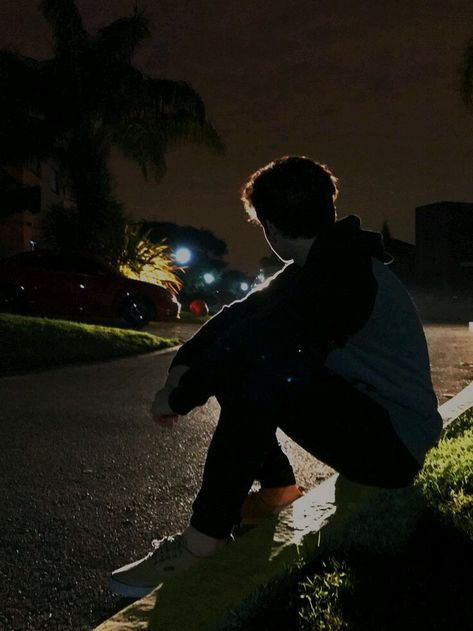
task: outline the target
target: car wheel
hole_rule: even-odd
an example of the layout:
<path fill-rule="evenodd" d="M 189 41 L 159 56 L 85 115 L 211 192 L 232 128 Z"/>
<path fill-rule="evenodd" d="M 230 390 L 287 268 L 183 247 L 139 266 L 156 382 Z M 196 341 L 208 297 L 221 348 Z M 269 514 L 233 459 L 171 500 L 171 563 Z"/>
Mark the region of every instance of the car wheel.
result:
<path fill-rule="evenodd" d="M 24 298 L 20 289 L 17 287 L 9 285 L 0 285 L 0 312 L 14 313 L 24 314 L 27 310 Z"/>
<path fill-rule="evenodd" d="M 146 326 L 153 317 L 154 315 L 154 308 L 146 298 L 139 296 L 128 296 L 124 302 L 123 305 L 121 314 L 127 323 L 136 328 L 140 328 Z"/>

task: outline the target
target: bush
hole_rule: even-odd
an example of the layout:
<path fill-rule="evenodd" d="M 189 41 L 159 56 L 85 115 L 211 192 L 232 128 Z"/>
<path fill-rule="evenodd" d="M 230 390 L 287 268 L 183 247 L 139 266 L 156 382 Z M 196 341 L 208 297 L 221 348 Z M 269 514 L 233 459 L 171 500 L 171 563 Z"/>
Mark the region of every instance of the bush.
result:
<path fill-rule="evenodd" d="M 418 477 L 417 483 L 421 489 L 430 506 L 441 514 L 446 520 L 450 521 L 470 538 L 473 539 L 473 429 L 471 427 L 458 436 L 444 438 L 428 455 L 424 466 Z"/>

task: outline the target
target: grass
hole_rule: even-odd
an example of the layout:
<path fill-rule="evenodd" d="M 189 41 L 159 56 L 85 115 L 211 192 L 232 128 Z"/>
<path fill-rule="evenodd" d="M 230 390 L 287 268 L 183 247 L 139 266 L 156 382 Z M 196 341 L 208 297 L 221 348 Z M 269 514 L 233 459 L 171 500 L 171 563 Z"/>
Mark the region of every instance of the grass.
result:
<path fill-rule="evenodd" d="M 145 353 L 174 346 L 181 342 L 176 338 L 163 338 L 143 332 L 50 319 L 6 314 L 0 314 L 0 327 L 1 351 L 0 358 L 0 375 L 4 376 L 26 371 L 76 363 L 94 361 Z"/>
<path fill-rule="evenodd" d="M 470 409 L 445 432 L 438 446 L 431 450 L 404 507 L 393 494 L 394 509 L 389 513 L 389 491 L 386 495 L 386 505 L 361 515 L 360 523 L 354 522 L 347 543 L 309 562 L 302 561 L 282 578 L 267 586 L 249 603 L 245 603 L 225 630 L 271 631 L 283 628 L 302 631 L 398 631 L 402 629 L 417 629 L 466 631 L 472 629 L 473 605 L 470 595 L 471 571 L 473 560 L 473 413 Z M 385 546 L 378 533 L 384 533 L 392 545 Z M 398 537 L 398 530 L 408 532 L 406 537 Z"/>
<path fill-rule="evenodd" d="M 178 322 L 184 323 L 197 324 L 203 324 L 213 317 L 211 315 L 197 316 L 187 311 L 181 311 L 180 318 Z"/>

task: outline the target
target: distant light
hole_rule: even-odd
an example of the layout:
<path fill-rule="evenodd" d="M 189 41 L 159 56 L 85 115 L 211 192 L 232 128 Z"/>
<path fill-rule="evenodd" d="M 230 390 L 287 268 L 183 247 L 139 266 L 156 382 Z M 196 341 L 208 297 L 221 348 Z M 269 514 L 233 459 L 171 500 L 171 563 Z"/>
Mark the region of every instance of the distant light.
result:
<path fill-rule="evenodd" d="M 241 290 L 244 291 L 248 291 L 249 289 L 249 284 L 246 282 L 241 282 L 240 287 Z"/>
<path fill-rule="evenodd" d="M 265 280 L 265 276 L 263 272 L 260 272 L 256 278 L 256 279 L 259 283 L 263 283 Z"/>
<path fill-rule="evenodd" d="M 205 273 L 203 277 L 205 282 L 208 284 L 213 284 L 211 283 L 215 282 L 215 276 L 211 273 Z"/>
<path fill-rule="evenodd" d="M 176 262 L 183 265 L 188 264 L 192 257 L 192 255 L 191 251 L 188 248 L 184 247 L 179 247 L 176 251 L 174 255 Z"/>
<path fill-rule="evenodd" d="M 84 284 L 80 284 L 79 286 L 81 289 L 85 289 L 85 285 Z"/>

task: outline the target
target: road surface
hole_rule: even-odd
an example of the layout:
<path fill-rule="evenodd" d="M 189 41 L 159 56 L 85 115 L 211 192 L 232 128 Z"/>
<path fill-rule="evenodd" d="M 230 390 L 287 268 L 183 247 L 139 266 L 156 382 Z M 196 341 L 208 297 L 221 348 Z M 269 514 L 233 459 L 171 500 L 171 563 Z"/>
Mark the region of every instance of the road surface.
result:
<path fill-rule="evenodd" d="M 106 588 L 106 577 L 110 570 L 143 555 L 149 550 L 151 540 L 176 532 L 186 526 L 193 498 L 198 488 L 206 450 L 217 420 L 218 406 L 214 399 L 182 420 L 173 433 L 158 427 L 149 420 L 148 409 L 157 388 L 163 383 L 172 354 L 163 353 L 83 366 L 71 367 L 0 379 L 0 443 L 3 449 L 0 464 L 0 550 L 0 630 L 5 631 L 88 631 L 123 605 Z M 473 380 L 473 335 L 466 326 L 428 327 L 426 332 L 430 348 L 434 385 L 441 404 Z M 284 442 L 301 484 L 311 486 L 330 473 L 328 469 L 290 443 Z M 151 329 L 164 335 L 188 337 L 196 330 L 196 326 L 165 324 Z"/>

